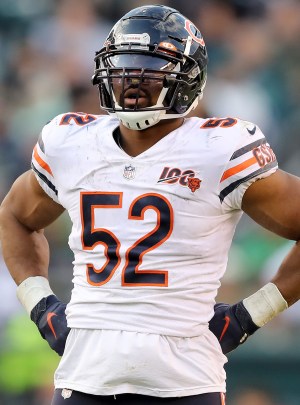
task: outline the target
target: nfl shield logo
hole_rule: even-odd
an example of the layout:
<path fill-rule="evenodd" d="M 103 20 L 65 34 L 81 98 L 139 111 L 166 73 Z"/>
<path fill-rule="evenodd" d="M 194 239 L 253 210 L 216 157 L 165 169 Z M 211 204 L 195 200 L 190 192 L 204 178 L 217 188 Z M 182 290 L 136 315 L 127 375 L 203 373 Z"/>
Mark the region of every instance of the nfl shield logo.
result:
<path fill-rule="evenodd" d="M 134 167 L 130 164 L 129 166 L 125 166 L 123 174 L 124 175 L 122 176 L 128 180 L 134 179 L 135 175 L 135 171 L 136 171 L 135 167 Z"/>
<path fill-rule="evenodd" d="M 66 399 L 70 398 L 72 394 L 72 390 L 64 388 L 61 393 L 62 397 L 65 399 Z"/>

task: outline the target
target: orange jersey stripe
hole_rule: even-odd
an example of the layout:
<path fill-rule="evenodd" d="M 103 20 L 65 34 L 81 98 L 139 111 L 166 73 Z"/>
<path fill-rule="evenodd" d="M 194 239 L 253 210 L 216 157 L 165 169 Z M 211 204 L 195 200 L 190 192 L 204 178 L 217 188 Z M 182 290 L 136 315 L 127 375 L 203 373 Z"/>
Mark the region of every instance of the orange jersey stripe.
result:
<path fill-rule="evenodd" d="M 249 159 L 229 169 L 224 172 L 220 182 L 224 181 L 226 179 L 231 176 L 236 174 L 252 165 L 253 165 L 258 162 L 257 161 L 255 157 L 253 157 Z"/>
<path fill-rule="evenodd" d="M 39 155 L 37 151 L 37 146 L 35 146 L 34 149 L 34 157 L 41 167 L 45 170 L 52 176 L 53 176 L 53 174 L 50 167 L 49 166 Z"/>

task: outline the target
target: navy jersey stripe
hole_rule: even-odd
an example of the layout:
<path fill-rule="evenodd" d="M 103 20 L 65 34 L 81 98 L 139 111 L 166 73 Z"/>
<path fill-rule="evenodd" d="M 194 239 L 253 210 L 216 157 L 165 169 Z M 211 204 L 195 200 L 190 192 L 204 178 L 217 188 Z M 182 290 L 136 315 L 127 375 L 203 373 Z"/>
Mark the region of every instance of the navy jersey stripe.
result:
<path fill-rule="evenodd" d="M 53 190 L 56 195 L 58 195 L 58 192 L 53 183 L 51 183 L 47 177 L 43 174 L 37 170 L 37 169 L 32 162 L 31 165 L 32 168 L 35 172 L 41 179 L 42 180 L 46 183 L 49 188 Z"/>
<path fill-rule="evenodd" d="M 220 192 L 219 196 L 221 203 L 223 202 L 224 198 L 228 195 L 236 188 L 241 184 L 247 181 L 260 174 L 264 173 L 273 168 L 277 166 L 277 161 L 275 160 L 276 161 L 272 162 L 250 174 L 232 183 L 226 187 Z"/>
<path fill-rule="evenodd" d="M 266 137 L 265 139 L 264 137 L 260 139 L 239 149 L 234 152 L 230 159 L 230 161 L 235 159 L 247 153 L 257 147 L 261 145 L 266 143 Z"/>

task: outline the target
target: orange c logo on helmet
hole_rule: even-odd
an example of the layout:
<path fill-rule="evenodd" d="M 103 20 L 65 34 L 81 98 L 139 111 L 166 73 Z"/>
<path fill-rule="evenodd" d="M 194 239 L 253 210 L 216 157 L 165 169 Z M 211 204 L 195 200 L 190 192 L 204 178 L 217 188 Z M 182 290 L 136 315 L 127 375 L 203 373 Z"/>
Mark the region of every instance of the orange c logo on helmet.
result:
<path fill-rule="evenodd" d="M 185 28 L 194 41 L 200 44 L 200 45 L 204 47 L 205 45 L 205 43 L 203 37 L 200 38 L 196 37 L 192 31 L 191 27 L 194 27 L 195 30 L 198 30 L 193 23 L 189 20 L 185 20 Z"/>

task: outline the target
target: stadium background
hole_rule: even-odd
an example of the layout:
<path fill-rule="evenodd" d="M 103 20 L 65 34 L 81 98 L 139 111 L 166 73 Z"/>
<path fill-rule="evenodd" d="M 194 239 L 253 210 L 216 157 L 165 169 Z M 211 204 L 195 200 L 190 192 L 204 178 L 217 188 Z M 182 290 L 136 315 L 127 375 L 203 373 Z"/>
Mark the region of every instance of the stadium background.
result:
<path fill-rule="evenodd" d="M 0 0 L 0 201 L 4 197 L 14 179 L 30 166 L 31 152 L 42 126 L 58 113 L 72 111 L 99 113 L 97 90 L 89 83 L 93 68 L 93 53 L 100 48 L 113 23 L 131 8 L 150 2 L 130 0 Z M 237 116 L 257 123 L 265 133 L 277 156 L 280 167 L 300 176 L 299 148 L 300 144 L 300 2 L 296 0 L 174 0 L 159 2 L 177 8 L 200 28 L 207 44 L 210 59 L 208 81 L 203 101 L 195 114 L 202 116 Z M 296 304 L 266 327 L 237 351 L 229 355 L 229 363 L 226 368 L 228 375 L 228 405 L 300 405 L 300 306 Z M 52 392 L 52 375 L 59 357 L 47 347 L 15 298 L 15 287 L 8 274 L 0 253 L 0 405 L 49 405 Z M 232 303 L 253 292 L 273 274 L 291 243 L 272 235 L 244 217 L 239 225 L 230 256 L 228 267 L 219 298 Z M 72 254 L 67 250 L 67 236 L 70 226 L 68 216 L 64 215 L 46 231 L 52 248 L 50 279 L 54 290 L 62 300 L 70 298 Z"/>

